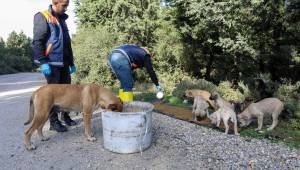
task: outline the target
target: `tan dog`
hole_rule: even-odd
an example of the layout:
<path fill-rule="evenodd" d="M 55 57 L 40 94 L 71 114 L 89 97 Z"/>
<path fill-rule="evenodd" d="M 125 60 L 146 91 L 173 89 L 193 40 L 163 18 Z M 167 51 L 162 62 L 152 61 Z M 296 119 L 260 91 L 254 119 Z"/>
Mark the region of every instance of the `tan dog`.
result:
<path fill-rule="evenodd" d="M 95 141 L 96 139 L 92 133 L 90 124 L 92 113 L 96 110 L 100 108 L 112 110 L 122 111 L 123 107 L 121 100 L 117 97 L 109 90 L 103 87 L 93 84 L 78 85 L 62 84 L 51 84 L 42 87 L 37 90 L 33 93 L 30 101 L 29 120 L 24 124 L 26 125 L 32 122 L 31 126 L 26 130 L 25 135 L 24 141 L 25 147 L 29 150 L 35 149 L 35 146 L 31 144 L 30 140 L 32 135 L 35 130 L 37 130 L 39 138 L 43 141 L 48 139 L 43 136 L 42 129 L 45 123 L 48 119 L 50 113 L 52 108 L 57 107 L 64 111 L 72 111 L 83 112 L 83 119 L 84 123 L 85 135 L 88 141 Z"/>
<path fill-rule="evenodd" d="M 278 118 L 283 109 L 284 105 L 283 104 L 279 99 L 275 98 L 266 98 L 258 102 L 250 104 L 242 113 L 238 115 L 241 127 L 245 127 L 249 125 L 253 120 L 253 118 L 257 118 L 258 124 L 258 128 L 254 129 L 258 131 L 262 129 L 263 121 L 264 116 L 272 116 L 272 124 L 267 130 L 269 131 L 273 129 L 277 126 L 278 122 Z"/>
<path fill-rule="evenodd" d="M 186 97 L 190 97 L 194 98 L 196 96 L 200 96 L 206 100 L 209 104 L 211 106 L 215 109 L 216 109 L 216 107 L 214 101 L 213 101 L 209 99 L 211 95 L 210 92 L 204 90 L 194 89 L 190 89 L 185 91 L 185 95 Z"/>
<path fill-rule="evenodd" d="M 195 96 L 194 101 L 192 112 L 194 115 L 194 120 L 197 121 L 197 117 L 199 116 L 202 117 L 206 116 L 208 112 L 208 108 L 209 106 L 206 101 L 202 96 Z"/>
<path fill-rule="evenodd" d="M 239 135 L 237 128 L 237 120 L 235 112 L 230 108 L 228 107 L 221 107 L 216 111 L 209 115 L 209 113 L 207 113 L 207 117 L 212 120 L 212 124 L 214 124 L 218 127 L 220 127 L 220 123 L 222 119 L 225 127 L 225 133 L 228 134 L 229 128 L 229 120 L 231 120 L 234 124 L 234 131 L 235 135 Z"/>

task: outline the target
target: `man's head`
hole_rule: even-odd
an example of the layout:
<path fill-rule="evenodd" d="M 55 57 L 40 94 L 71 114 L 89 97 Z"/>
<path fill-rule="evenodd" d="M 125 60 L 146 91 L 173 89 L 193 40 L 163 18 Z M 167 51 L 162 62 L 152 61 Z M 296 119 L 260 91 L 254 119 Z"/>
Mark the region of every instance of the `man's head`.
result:
<path fill-rule="evenodd" d="M 60 15 L 64 14 L 67 10 L 67 8 L 69 5 L 69 0 L 52 0 L 52 8 L 54 12 Z"/>

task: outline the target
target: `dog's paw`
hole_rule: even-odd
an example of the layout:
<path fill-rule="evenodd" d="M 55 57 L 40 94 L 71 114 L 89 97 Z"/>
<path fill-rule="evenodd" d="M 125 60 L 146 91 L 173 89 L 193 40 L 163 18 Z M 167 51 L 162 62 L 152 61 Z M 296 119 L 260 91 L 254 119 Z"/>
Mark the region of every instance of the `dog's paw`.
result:
<path fill-rule="evenodd" d="M 256 128 L 255 131 L 261 131 L 261 129 L 260 128 Z"/>
<path fill-rule="evenodd" d="M 240 134 L 239 133 L 235 133 L 235 135 L 239 136 Z"/>
<path fill-rule="evenodd" d="M 266 131 L 270 131 L 274 129 L 270 127 L 266 129 L 268 130 Z"/>
<path fill-rule="evenodd" d="M 95 137 L 87 137 L 87 140 L 93 142 L 97 140 Z"/>
<path fill-rule="evenodd" d="M 28 145 L 30 146 L 25 146 L 28 151 L 35 150 L 37 148 L 32 144 Z"/>
<path fill-rule="evenodd" d="M 47 141 L 51 138 L 47 137 L 43 137 L 42 136 L 41 141 Z"/>

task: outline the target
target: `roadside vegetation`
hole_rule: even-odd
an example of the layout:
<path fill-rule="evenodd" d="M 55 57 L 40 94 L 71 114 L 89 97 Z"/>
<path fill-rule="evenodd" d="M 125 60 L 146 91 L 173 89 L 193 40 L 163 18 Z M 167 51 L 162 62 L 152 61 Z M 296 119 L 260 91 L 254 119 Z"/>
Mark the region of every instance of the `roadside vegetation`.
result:
<path fill-rule="evenodd" d="M 31 47 L 31 39 L 24 34 L 23 32 L 17 33 L 13 31 L 13 33 L 12 31 L 5 42 L 0 36 L 0 75 L 3 74 L 7 74 L 21 72 L 28 72 L 33 71 L 35 67 L 34 68 L 33 59 L 33 55 Z"/>

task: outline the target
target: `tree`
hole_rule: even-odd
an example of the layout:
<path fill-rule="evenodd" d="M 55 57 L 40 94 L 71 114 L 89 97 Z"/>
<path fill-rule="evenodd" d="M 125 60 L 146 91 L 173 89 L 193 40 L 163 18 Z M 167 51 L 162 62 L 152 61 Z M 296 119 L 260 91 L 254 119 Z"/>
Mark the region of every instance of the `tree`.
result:
<path fill-rule="evenodd" d="M 254 65 L 250 58 L 255 56 L 255 52 L 247 36 L 247 34 L 251 31 L 247 21 L 249 13 L 248 9 L 239 1 L 229 0 L 220 2 L 213 0 L 191 1 L 175 0 L 174 6 L 177 10 L 176 15 L 176 25 L 182 36 L 182 39 L 185 44 L 185 52 L 187 60 L 186 66 L 186 70 L 196 77 L 203 77 L 208 80 L 217 79 L 238 79 L 244 65 L 243 65 L 242 61 L 249 62 L 252 67 Z"/>
<path fill-rule="evenodd" d="M 153 33 L 158 26 L 157 20 L 158 20 L 157 12 L 160 8 L 159 7 L 159 2 L 156 0 L 133 0 L 129 1 L 117 0 L 110 1 L 102 0 L 97 1 L 91 0 L 87 0 L 81 1 L 77 0 L 76 5 L 76 11 L 75 11 L 79 21 L 79 25 L 82 27 L 91 27 L 100 26 L 104 27 L 112 33 L 121 33 L 119 39 L 122 43 L 134 43 L 143 46 L 151 46 L 155 41 L 153 38 Z"/>
<path fill-rule="evenodd" d="M 31 71 L 33 68 L 33 53 L 31 47 L 31 39 L 28 37 L 22 32 L 19 33 L 19 34 L 14 31 L 10 33 L 6 42 L 7 55 L 5 56 L 8 58 L 9 66 L 13 69 L 17 71 Z"/>
<path fill-rule="evenodd" d="M 279 80 L 282 78 L 294 79 L 295 75 L 291 68 L 295 69 L 295 62 L 299 56 L 296 48 L 299 41 L 299 26 L 295 27 L 295 25 L 299 25 L 297 21 L 290 22 L 287 18 L 288 15 L 287 10 L 291 5 L 296 10 L 294 1 L 262 1 L 258 0 L 246 1 L 240 1 L 228 0 L 224 1 L 210 0 L 191 0 L 187 1 L 183 0 L 175 0 L 174 5 L 176 11 L 176 26 L 182 37 L 185 49 L 184 50 L 187 57 L 186 70 L 196 77 L 204 77 L 209 80 L 219 80 L 226 79 L 233 80 L 236 84 L 238 79 L 248 77 L 252 77 L 259 73 L 271 73 L 273 80 Z M 290 13 L 290 18 L 295 20 L 298 13 L 293 9 Z M 285 2 L 291 2 L 287 7 Z"/>

